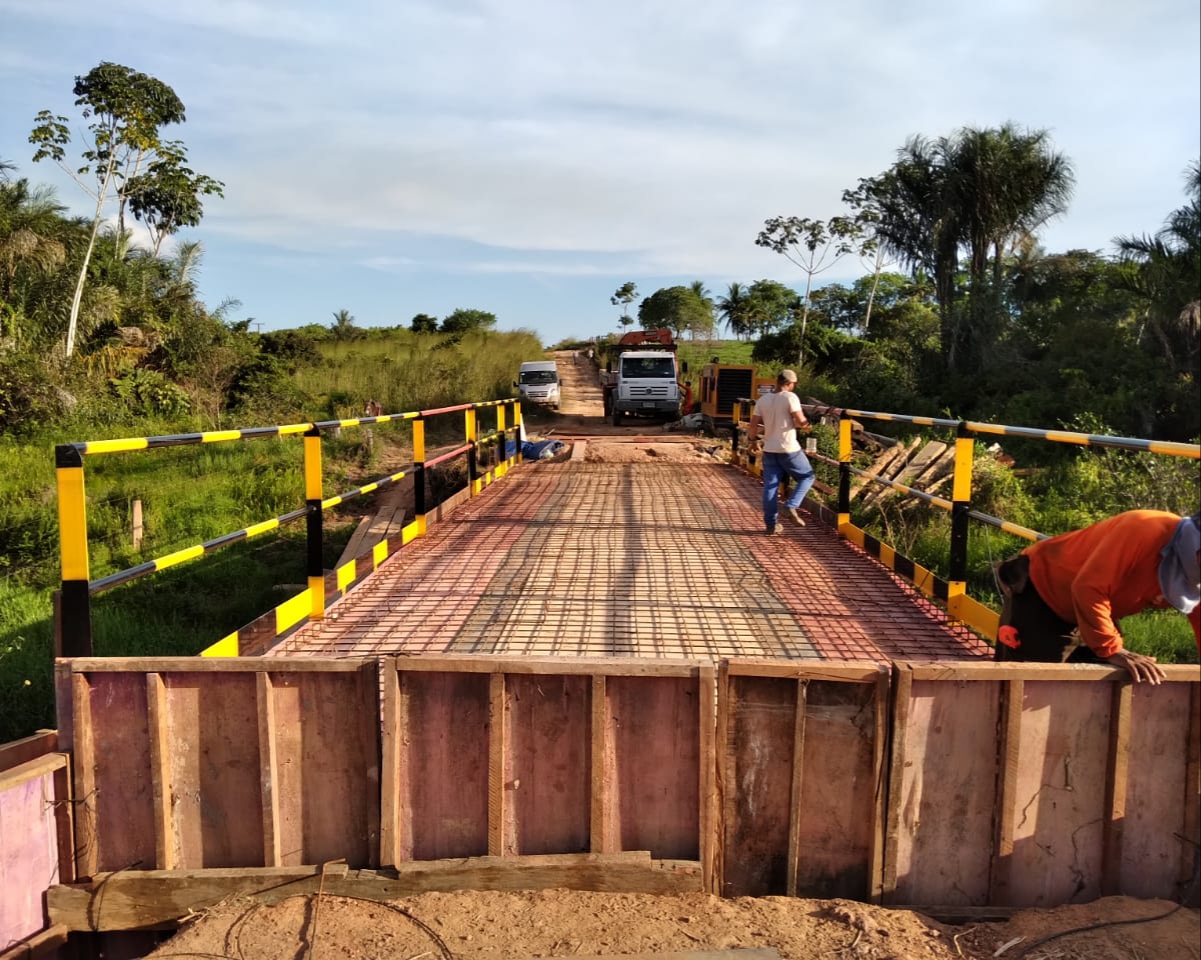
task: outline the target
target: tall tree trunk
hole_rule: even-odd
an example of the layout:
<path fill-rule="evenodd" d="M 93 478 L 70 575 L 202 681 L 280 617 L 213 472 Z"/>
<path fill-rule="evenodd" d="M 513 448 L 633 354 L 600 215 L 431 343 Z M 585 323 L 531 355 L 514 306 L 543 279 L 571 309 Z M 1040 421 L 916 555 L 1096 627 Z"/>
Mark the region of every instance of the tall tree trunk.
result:
<path fill-rule="evenodd" d="M 798 368 L 803 367 L 804 345 L 804 341 L 807 323 L 807 319 L 810 307 L 810 294 L 813 275 L 811 271 L 807 276 L 806 294 L 805 294 L 801 325 L 800 340 L 798 347 Z"/>
<path fill-rule="evenodd" d="M 97 208 L 91 232 L 76 285 L 71 306 L 65 349 L 65 355 L 68 359 L 74 351 L 79 312 L 88 269 L 103 215 L 103 208 L 112 176 L 115 159 L 110 159 L 105 175 L 97 194 Z"/>

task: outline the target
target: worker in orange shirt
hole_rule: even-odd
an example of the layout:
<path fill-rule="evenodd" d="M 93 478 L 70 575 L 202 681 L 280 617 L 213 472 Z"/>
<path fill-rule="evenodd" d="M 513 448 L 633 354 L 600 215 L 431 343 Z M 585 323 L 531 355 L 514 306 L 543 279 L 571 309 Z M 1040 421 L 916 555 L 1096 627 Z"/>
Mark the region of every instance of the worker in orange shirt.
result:
<path fill-rule="evenodd" d="M 1150 609 L 1174 608 L 1187 615 L 1201 651 L 1201 608 L 1199 604 L 1199 551 L 1201 547 L 1201 513 L 1187 518 L 1161 511 L 1137 510 L 1125 512 L 1079 530 L 1037 542 L 998 566 L 997 575 L 1004 601 L 996 650 L 996 660 L 1052 662 L 1105 662 L 1125 667 L 1136 681 L 1160 682 L 1165 676 L 1155 658 L 1126 650 L 1116 623 L 1123 618 Z"/>

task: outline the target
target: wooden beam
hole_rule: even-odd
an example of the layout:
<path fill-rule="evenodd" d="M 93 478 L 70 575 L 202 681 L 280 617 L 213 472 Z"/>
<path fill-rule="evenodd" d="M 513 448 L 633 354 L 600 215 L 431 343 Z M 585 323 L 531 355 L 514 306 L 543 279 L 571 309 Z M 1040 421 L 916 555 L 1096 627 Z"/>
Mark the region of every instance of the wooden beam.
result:
<path fill-rule="evenodd" d="M 488 855 L 496 857 L 504 856 L 506 832 L 505 786 L 505 774 L 507 755 L 507 722 L 505 676 L 502 672 L 490 676 L 489 707 L 488 797 Z"/>
<path fill-rule="evenodd" d="M 216 657 L 212 658 L 184 657 L 77 658 L 66 661 L 74 673 L 176 673 L 238 673 L 242 672 L 257 673 L 263 672 L 284 674 L 299 672 L 358 672 L 366 664 L 374 662 L 374 658 L 271 658 L 245 657 Z"/>
<path fill-rule="evenodd" d="M 880 665 L 874 662 L 846 663 L 820 663 L 812 661 L 791 661 L 775 659 L 740 659 L 729 661 L 728 670 L 730 676 L 747 676 L 769 678 L 790 678 L 846 682 L 875 683 L 879 675 Z"/>
<path fill-rule="evenodd" d="M 1131 682 L 1115 685 L 1112 698 L 1105 792 L 1105 817 L 1103 831 L 1101 894 L 1105 897 L 1121 893 L 1122 850 L 1126 805 L 1133 688 Z"/>
<path fill-rule="evenodd" d="M 805 726 L 807 714 L 807 698 L 809 679 L 798 679 L 795 700 L 792 760 L 792 771 L 789 808 L 789 830 L 787 856 L 786 895 L 796 897 L 801 823 Z"/>
<path fill-rule="evenodd" d="M 884 871 L 881 887 L 881 902 L 887 905 L 895 895 L 897 878 L 897 860 L 899 845 L 900 815 L 904 800 L 903 785 L 907 737 L 906 731 L 912 688 L 913 673 L 908 664 L 897 663 L 895 667 L 893 688 L 894 692 L 892 723 L 893 736 L 892 745 L 892 761 L 889 776 L 888 810 L 885 841 Z"/>
<path fill-rule="evenodd" d="M 716 670 L 711 666 L 701 668 L 699 680 L 699 707 L 700 711 L 699 732 L 700 737 L 699 752 L 699 851 L 702 867 L 704 893 L 718 894 L 716 860 L 721 841 L 718 829 L 716 766 L 716 723 L 717 703 Z"/>
<path fill-rule="evenodd" d="M 6 949 L 0 955 L 0 960 L 35 960 L 42 957 L 59 957 L 58 948 L 67 942 L 69 930 L 65 925 L 56 924 L 11 946 L 6 943 Z"/>
<path fill-rule="evenodd" d="M 737 791 L 730 739 L 732 734 L 732 720 L 736 705 L 736 699 L 729 673 L 729 660 L 721 660 L 718 670 L 718 696 L 717 725 L 715 743 L 715 777 L 718 794 L 715 803 L 718 819 L 714 829 L 719 842 L 715 851 L 714 880 L 716 886 L 715 895 L 725 896 L 725 853 L 729 839 L 726 832 L 737 820 L 735 804 Z"/>
<path fill-rule="evenodd" d="M 72 678 L 71 692 L 72 722 L 74 733 L 74 750 L 76 817 L 75 872 L 77 877 L 88 877 L 96 873 L 98 862 L 98 843 L 96 831 L 95 774 L 95 756 L 91 707 L 91 687 L 86 675 L 76 673 Z"/>
<path fill-rule="evenodd" d="M 277 787 L 279 780 L 275 710 L 273 684 L 270 674 L 261 673 L 256 676 L 256 702 L 259 760 L 260 800 L 264 866 L 272 867 L 281 865 L 280 814 L 280 799 Z"/>
<path fill-rule="evenodd" d="M 1124 668 L 1082 663 L 1040 663 L 998 662 L 983 659 L 975 662 L 952 661 L 942 662 L 914 662 L 905 664 L 912 672 L 912 680 L 946 680 L 951 681 L 970 680 L 999 681 L 1018 680 L 1050 680 L 1068 682 L 1109 682 L 1128 678 L 1130 673 Z M 1161 665 L 1166 677 L 1166 682 L 1198 682 L 1197 665 L 1177 664 Z"/>
<path fill-rule="evenodd" d="M 1016 810 L 1016 793 L 1020 758 L 1021 728 L 1025 680 L 1011 679 L 1002 684 L 998 738 L 998 764 L 994 814 L 995 832 L 989 878 L 989 899 L 991 903 L 1002 903 L 1010 900 L 1010 892 Z"/>
<path fill-rule="evenodd" d="M 611 782 L 609 760 L 608 709 L 606 679 L 604 675 L 593 675 L 591 685 L 590 730 L 590 850 L 597 854 L 608 852 L 613 839 L 609 836 L 609 818 Z"/>
<path fill-rule="evenodd" d="M 889 754 L 889 718 L 892 672 L 889 666 L 881 664 L 878 668 L 874 705 L 875 715 L 873 727 L 874 737 L 872 748 L 873 766 L 872 775 L 873 803 L 871 840 L 869 851 L 869 881 L 868 897 L 870 903 L 877 904 L 881 903 L 885 850 L 885 837 L 887 806 L 887 766 Z"/>
<path fill-rule="evenodd" d="M 0 745 L 0 772 L 58 750 L 58 739 L 57 732 L 53 730 L 39 730 L 33 735 Z"/>
<path fill-rule="evenodd" d="M 712 663 L 706 659 L 654 659 L 634 657 L 589 658 L 541 656 L 519 657 L 470 654 L 450 655 L 438 654 L 407 656 L 401 662 L 401 668 L 407 672 L 473 673 L 497 673 L 531 675 L 578 675 L 696 677 L 701 668 Z"/>
<path fill-rule="evenodd" d="M 150 673 L 146 675 L 151 778 L 152 784 L 156 866 L 160 869 L 175 869 L 178 865 L 176 854 L 171 773 L 171 753 L 166 686 L 160 673 Z"/>
<path fill-rule="evenodd" d="M 578 890 L 674 894 L 701 892 L 701 871 L 699 862 L 654 860 L 644 851 L 609 855 L 586 854 L 515 857 L 487 857 L 405 863 L 391 870 L 328 870 L 322 877 L 322 867 L 217 869 L 190 871 L 127 871 L 99 874 L 91 883 L 53 886 L 46 894 L 50 920 L 73 931 L 158 929 L 172 927 L 180 918 L 230 897 L 249 897 L 266 905 L 292 896 L 316 894 L 386 900 L 435 891 L 480 890 L 536 890 L 562 888 Z"/>
<path fill-rule="evenodd" d="M 1180 843 L 1181 854 L 1179 878 L 1181 883 L 1188 883 L 1194 875 L 1195 865 L 1201 858 L 1201 837 L 1197 832 L 1201 817 L 1201 683 L 1192 687 L 1190 694 L 1190 716 L 1188 733 L 1185 784 L 1185 795 L 1182 802 L 1184 835 L 1189 842 Z"/>
<path fill-rule="evenodd" d="M 66 767 L 68 762 L 67 755 L 59 753 L 52 753 L 33 759 L 4 771 L 0 773 L 0 792 L 19 786 L 31 780 L 38 779 Z"/>
<path fill-rule="evenodd" d="M 381 866 L 393 866 L 400 862 L 399 818 L 400 814 L 399 779 L 402 718 L 400 714 L 399 677 L 396 658 L 386 658 L 382 667 L 383 711 L 382 736 L 380 862 Z"/>

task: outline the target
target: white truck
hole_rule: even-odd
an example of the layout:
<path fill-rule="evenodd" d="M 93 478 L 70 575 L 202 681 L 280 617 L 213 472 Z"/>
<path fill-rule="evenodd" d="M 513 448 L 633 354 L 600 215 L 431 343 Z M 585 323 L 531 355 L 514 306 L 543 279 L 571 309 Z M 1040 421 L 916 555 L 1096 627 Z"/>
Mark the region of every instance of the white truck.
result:
<path fill-rule="evenodd" d="M 619 341 L 616 368 L 601 376 L 605 410 L 614 425 L 620 425 L 626 416 L 652 417 L 667 420 L 678 420 L 683 412 L 679 366 L 676 354 L 676 346 L 669 330 L 632 332 Z M 630 349 L 643 345 L 647 349 Z"/>
<path fill-rule="evenodd" d="M 552 361 L 532 361 L 520 363 L 518 380 L 513 385 L 518 389 L 521 399 L 537 404 L 550 406 L 557 410 L 560 406 L 560 380 L 556 363 Z"/>

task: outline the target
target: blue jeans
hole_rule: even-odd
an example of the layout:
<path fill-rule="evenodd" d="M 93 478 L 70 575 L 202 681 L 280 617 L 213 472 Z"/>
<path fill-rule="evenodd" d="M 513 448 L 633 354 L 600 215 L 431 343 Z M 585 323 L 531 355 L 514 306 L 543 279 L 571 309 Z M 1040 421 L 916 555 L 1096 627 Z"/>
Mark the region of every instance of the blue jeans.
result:
<path fill-rule="evenodd" d="M 776 453 L 763 451 L 762 455 L 763 503 L 764 520 L 767 531 L 774 531 L 778 518 L 780 482 L 786 473 L 798 484 L 786 502 L 786 506 L 794 509 L 800 506 L 815 480 L 815 473 L 803 450 L 792 453 Z"/>

